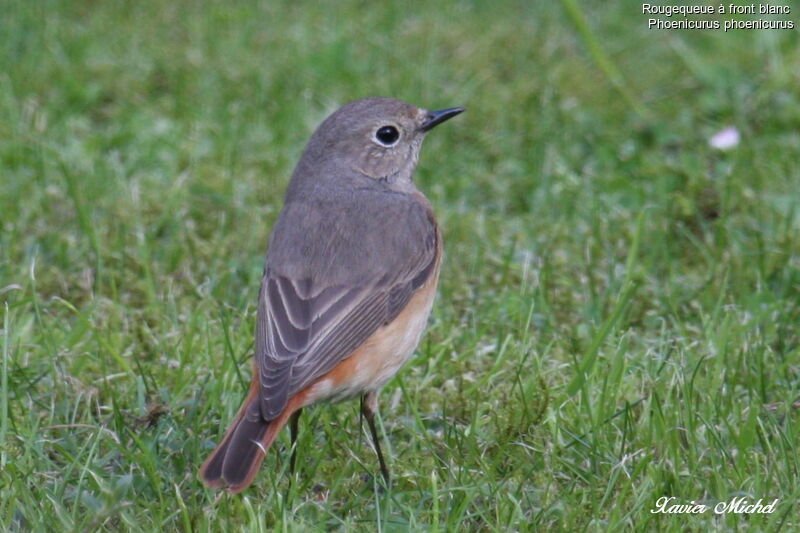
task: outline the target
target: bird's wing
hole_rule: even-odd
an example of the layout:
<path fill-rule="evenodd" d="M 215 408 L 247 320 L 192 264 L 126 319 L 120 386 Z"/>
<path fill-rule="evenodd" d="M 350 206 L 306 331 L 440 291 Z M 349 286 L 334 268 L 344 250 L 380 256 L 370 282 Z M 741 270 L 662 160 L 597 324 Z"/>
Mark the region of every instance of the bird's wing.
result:
<path fill-rule="evenodd" d="M 414 292 L 422 286 L 434 270 L 436 262 L 438 233 L 432 215 L 426 212 L 422 224 L 420 217 L 401 228 L 371 228 L 382 232 L 383 258 L 376 261 L 375 242 L 366 237 L 336 241 L 338 234 L 347 229 L 358 231 L 355 227 L 345 228 L 331 224 L 333 245 L 306 247 L 303 267 L 287 268 L 285 264 L 273 270 L 269 256 L 260 291 L 255 346 L 261 390 L 261 415 L 269 421 L 281 413 L 290 397 L 329 371 L 346 358 L 380 327 L 392 321 L 406 305 Z M 304 246 L 300 232 L 295 235 L 294 249 Z M 342 269 L 340 263 L 349 261 L 350 272 Z M 280 239 L 274 236 L 271 246 L 281 246 Z M 399 239 L 409 240 L 400 246 L 393 246 Z M 316 233 L 327 231 L 316 227 Z"/>

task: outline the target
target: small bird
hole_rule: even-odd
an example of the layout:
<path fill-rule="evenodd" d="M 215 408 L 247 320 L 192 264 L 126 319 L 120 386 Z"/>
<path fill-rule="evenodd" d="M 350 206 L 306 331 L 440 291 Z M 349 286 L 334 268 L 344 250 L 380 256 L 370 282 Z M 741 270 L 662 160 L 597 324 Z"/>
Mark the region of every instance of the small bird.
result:
<path fill-rule="evenodd" d="M 388 485 L 390 477 L 381 449 L 374 421 L 380 390 L 412 355 L 425 328 L 434 298 L 442 254 L 442 237 L 430 204 L 412 180 L 424 137 L 429 130 L 464 111 L 460 106 L 432 112 L 398 100 L 387 98 L 366 98 L 346 104 L 323 121 L 310 139 L 290 180 L 283 208 L 271 234 L 258 301 L 254 370 L 249 392 L 225 436 L 200 469 L 200 478 L 207 486 L 237 493 L 248 487 L 280 430 L 289 422 L 292 447 L 290 470 L 294 471 L 298 422 L 303 407 L 322 402 L 336 402 L 360 396 L 362 413 L 368 424 L 383 476 Z"/>

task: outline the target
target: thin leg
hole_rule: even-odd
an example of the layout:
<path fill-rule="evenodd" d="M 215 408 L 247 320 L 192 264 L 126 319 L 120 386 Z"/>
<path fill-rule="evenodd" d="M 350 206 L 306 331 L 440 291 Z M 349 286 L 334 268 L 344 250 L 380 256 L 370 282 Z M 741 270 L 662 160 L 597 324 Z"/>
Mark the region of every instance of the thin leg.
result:
<path fill-rule="evenodd" d="M 290 462 L 290 474 L 294 475 L 296 460 L 296 443 L 298 435 L 298 426 L 300 417 L 303 409 L 301 408 L 291 415 L 289 422 L 290 429 L 291 447 L 292 448 Z"/>
<path fill-rule="evenodd" d="M 361 402 L 361 411 L 368 424 L 372 437 L 374 445 L 379 461 L 381 472 L 388 487 L 390 481 L 390 475 L 387 467 L 380 447 L 379 436 L 375 424 L 374 419 L 377 407 L 377 392 L 371 392 L 364 395 Z"/>

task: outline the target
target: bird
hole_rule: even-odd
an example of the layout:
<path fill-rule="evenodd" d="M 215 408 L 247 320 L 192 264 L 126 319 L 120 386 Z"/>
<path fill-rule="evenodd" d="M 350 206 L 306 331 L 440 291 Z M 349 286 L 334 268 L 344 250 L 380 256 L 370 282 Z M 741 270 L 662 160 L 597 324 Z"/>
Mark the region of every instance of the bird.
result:
<path fill-rule="evenodd" d="M 294 473 L 299 420 L 303 407 L 360 398 L 362 418 L 367 421 L 382 475 L 387 486 L 391 480 L 375 425 L 379 392 L 415 351 L 426 326 L 436 292 L 443 250 L 442 236 L 431 205 L 412 180 L 424 138 L 431 129 L 464 111 L 463 106 L 430 111 L 396 99 L 371 97 L 347 103 L 327 117 L 312 134 L 289 181 L 282 208 L 270 236 L 259 294 L 255 333 L 253 373 L 249 391 L 225 435 L 200 468 L 199 477 L 206 486 L 238 493 L 250 486 L 270 446 L 288 422 L 292 447 L 290 469 Z"/>

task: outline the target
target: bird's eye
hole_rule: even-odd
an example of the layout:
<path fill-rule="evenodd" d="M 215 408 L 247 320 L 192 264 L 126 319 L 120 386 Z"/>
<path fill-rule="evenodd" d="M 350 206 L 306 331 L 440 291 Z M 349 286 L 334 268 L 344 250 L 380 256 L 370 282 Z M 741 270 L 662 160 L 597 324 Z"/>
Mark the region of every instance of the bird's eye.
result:
<path fill-rule="evenodd" d="M 396 127 L 387 125 L 379 128 L 375 133 L 375 137 L 379 142 L 385 146 L 392 146 L 398 141 L 400 134 Z"/>

